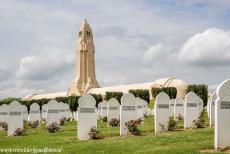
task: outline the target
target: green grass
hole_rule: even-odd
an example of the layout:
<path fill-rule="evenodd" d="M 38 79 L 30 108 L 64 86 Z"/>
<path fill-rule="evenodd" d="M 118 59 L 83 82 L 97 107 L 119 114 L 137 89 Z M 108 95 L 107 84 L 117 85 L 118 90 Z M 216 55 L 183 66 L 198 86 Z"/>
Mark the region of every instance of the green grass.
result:
<path fill-rule="evenodd" d="M 139 136 L 131 136 L 119 137 L 119 127 L 111 128 L 107 128 L 105 123 L 101 121 L 98 121 L 98 128 L 103 139 L 84 141 L 78 141 L 77 138 L 76 125 L 77 127 L 76 121 L 68 122 L 63 126 L 61 126 L 61 131 L 57 133 L 51 134 L 46 131 L 44 124 L 42 124 L 40 128 L 33 129 L 26 127 L 26 136 L 14 137 L 8 137 L 4 131 L 0 131 L 0 148 L 46 148 L 44 147 L 53 148 L 62 148 L 62 153 L 66 154 L 85 153 L 152 153 L 182 153 L 180 154 L 189 153 L 200 153 L 201 150 L 212 149 L 214 145 L 214 135 L 213 128 L 196 129 L 186 130 L 184 131 L 182 128 L 182 123 L 179 124 L 179 130 L 165 133 L 158 134 L 154 134 L 154 121 L 153 116 L 148 116 L 145 120 L 143 124 L 139 126 L 140 129 L 143 135 Z"/>

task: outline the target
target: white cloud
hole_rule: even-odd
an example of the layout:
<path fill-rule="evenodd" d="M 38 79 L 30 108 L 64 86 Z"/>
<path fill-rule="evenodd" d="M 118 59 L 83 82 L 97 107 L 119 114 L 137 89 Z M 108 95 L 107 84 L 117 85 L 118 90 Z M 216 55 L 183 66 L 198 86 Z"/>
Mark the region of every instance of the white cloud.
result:
<path fill-rule="evenodd" d="M 74 55 L 75 54 L 65 54 L 68 53 L 64 51 L 59 48 L 56 48 L 50 47 L 48 48 L 43 48 L 35 49 L 34 53 L 37 53 L 32 56 L 27 56 L 22 58 L 20 64 L 17 74 L 17 77 L 22 80 L 46 80 L 51 78 L 57 75 L 67 71 L 73 68 L 75 60 Z"/>
<path fill-rule="evenodd" d="M 221 29 L 212 28 L 200 33 L 199 33 L 191 37 L 182 47 L 179 53 L 179 59 L 184 62 L 190 64 L 194 64 L 203 66 L 207 66 L 220 65 L 230 64 L 230 32 L 228 31 L 221 30 Z"/>

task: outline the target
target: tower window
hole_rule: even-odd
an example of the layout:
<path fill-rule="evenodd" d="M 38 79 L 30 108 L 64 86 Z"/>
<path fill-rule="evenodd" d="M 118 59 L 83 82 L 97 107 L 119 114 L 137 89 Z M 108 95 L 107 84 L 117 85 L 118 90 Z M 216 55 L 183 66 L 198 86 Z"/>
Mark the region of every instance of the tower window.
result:
<path fill-rule="evenodd" d="M 82 35 L 82 31 L 80 31 L 79 34 L 80 37 Z"/>
<path fill-rule="evenodd" d="M 90 36 L 90 32 L 88 31 L 86 32 L 88 36 Z"/>

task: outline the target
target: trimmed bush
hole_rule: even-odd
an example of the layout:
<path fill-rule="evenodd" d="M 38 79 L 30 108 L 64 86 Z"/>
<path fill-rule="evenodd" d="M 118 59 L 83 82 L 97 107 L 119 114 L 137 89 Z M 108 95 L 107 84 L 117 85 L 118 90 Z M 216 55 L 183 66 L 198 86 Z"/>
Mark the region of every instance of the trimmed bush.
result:
<path fill-rule="evenodd" d="M 159 93 L 164 92 L 169 95 L 170 99 L 173 99 L 171 98 L 175 99 L 177 95 L 177 89 L 174 87 L 163 87 L 161 88 L 152 88 L 151 93 L 152 93 L 152 97 L 155 98 L 156 98 Z"/>
<path fill-rule="evenodd" d="M 131 89 L 130 88 L 129 93 L 133 94 L 135 97 L 138 97 L 142 99 L 147 101 L 149 103 L 150 100 L 149 91 L 148 89 Z"/>
<path fill-rule="evenodd" d="M 75 111 L 73 112 L 77 111 L 78 105 L 78 101 L 80 97 L 81 96 L 69 96 L 68 98 L 68 102 L 70 109 L 71 112 Z"/>
<path fill-rule="evenodd" d="M 107 100 L 107 101 L 112 98 L 116 98 L 120 104 L 121 98 L 123 95 L 123 93 L 121 92 L 106 92 L 105 95 L 105 100 Z"/>
<path fill-rule="evenodd" d="M 69 97 L 56 97 L 55 100 L 59 102 L 68 103 Z"/>
<path fill-rule="evenodd" d="M 107 117 L 106 116 L 102 118 L 103 123 L 104 122 L 107 122 Z"/>
<path fill-rule="evenodd" d="M 96 107 L 98 107 L 98 104 L 103 101 L 103 98 L 101 94 L 89 94 L 91 95 L 95 98 L 96 102 Z"/>
<path fill-rule="evenodd" d="M 188 86 L 186 91 L 187 93 L 192 92 L 196 93 L 203 101 L 204 102 L 204 106 L 208 105 L 207 104 L 208 98 L 208 86 L 206 85 L 201 84 L 199 85 L 190 85 Z"/>

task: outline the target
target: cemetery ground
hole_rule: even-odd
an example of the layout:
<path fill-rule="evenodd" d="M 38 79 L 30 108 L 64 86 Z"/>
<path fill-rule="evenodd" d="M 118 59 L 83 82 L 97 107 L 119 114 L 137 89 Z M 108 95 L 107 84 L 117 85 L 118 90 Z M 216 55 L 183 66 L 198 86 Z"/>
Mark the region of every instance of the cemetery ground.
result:
<path fill-rule="evenodd" d="M 100 131 L 100 135 L 101 139 L 85 141 L 81 141 L 77 140 L 76 121 L 72 121 L 68 122 L 63 126 L 61 126 L 61 130 L 57 133 L 48 133 L 45 128 L 45 124 L 43 124 L 38 128 L 33 129 L 26 126 L 26 136 L 8 137 L 6 132 L 2 131 L 0 133 L 0 148 L 62 148 L 62 153 L 129 153 L 202 153 L 206 153 L 211 152 L 220 153 L 222 152 L 216 152 L 212 150 L 214 145 L 214 129 L 209 127 L 201 129 L 195 129 L 183 130 L 183 122 L 181 121 L 178 125 L 176 130 L 158 134 L 154 134 L 153 116 L 149 116 L 145 118 L 144 124 L 139 126 L 142 133 L 142 136 L 133 136 L 131 135 L 123 137 L 119 137 L 119 127 L 107 128 L 106 123 L 99 120 L 98 123 L 98 130 Z"/>

